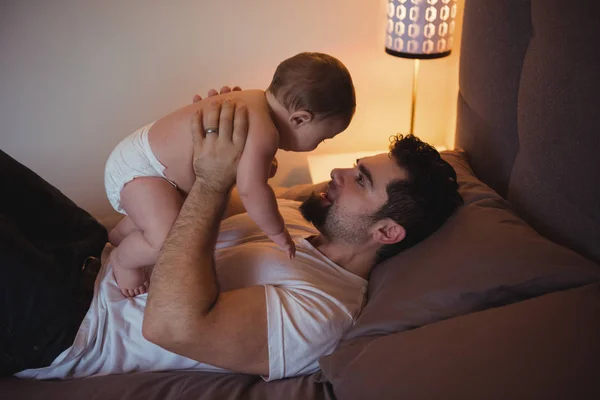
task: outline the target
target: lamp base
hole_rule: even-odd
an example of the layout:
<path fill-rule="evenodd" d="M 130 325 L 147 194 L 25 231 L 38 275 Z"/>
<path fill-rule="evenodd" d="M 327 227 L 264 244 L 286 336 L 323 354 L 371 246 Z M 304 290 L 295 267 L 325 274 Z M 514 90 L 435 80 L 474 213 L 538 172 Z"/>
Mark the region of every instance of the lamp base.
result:
<path fill-rule="evenodd" d="M 387 54 L 398 57 L 402 58 L 415 59 L 433 59 L 442 58 L 447 56 L 451 54 L 451 50 L 442 53 L 432 54 L 417 54 L 400 52 L 396 51 L 386 48 L 385 50 Z"/>

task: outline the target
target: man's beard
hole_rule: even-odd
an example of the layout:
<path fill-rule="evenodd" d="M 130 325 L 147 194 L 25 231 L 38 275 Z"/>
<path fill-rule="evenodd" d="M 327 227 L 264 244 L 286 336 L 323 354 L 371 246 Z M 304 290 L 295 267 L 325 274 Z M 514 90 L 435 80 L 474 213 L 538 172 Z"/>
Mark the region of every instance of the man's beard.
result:
<path fill-rule="evenodd" d="M 322 204 L 322 200 L 320 196 L 313 192 L 301 205 L 299 209 L 300 209 L 302 215 L 307 221 L 311 223 L 321 232 L 325 224 L 327 217 L 332 205 L 328 205 L 326 206 Z"/>
<path fill-rule="evenodd" d="M 335 204 L 323 205 L 322 198 L 313 192 L 300 206 L 300 210 L 303 216 L 307 221 L 312 223 L 319 232 L 329 239 L 340 239 L 349 244 L 358 244 L 364 242 L 368 236 L 368 229 L 372 223 L 372 218 L 368 216 L 352 214 L 342 209 Z"/>

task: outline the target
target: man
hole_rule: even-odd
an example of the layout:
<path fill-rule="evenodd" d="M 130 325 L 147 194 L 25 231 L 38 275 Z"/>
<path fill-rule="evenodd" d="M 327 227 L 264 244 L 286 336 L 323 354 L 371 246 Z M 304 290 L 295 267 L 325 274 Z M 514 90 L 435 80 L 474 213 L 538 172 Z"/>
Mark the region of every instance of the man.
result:
<path fill-rule="evenodd" d="M 278 378 L 289 375 L 270 364 L 288 356 L 278 349 L 271 319 L 280 316 L 275 312 L 270 315 L 268 286 L 256 285 L 229 291 L 219 291 L 213 249 L 217 240 L 219 221 L 225 207 L 227 196 L 234 182 L 235 170 L 246 122 L 241 108 L 235 108 L 235 127 L 232 135 L 224 122 L 232 118 L 231 105 L 223 107 L 220 117 L 216 108 L 206 116 L 206 127 L 219 126 L 219 134 L 202 135 L 203 127 L 195 129 L 194 169 L 198 177 L 169 236 L 153 273 L 143 329 L 146 338 L 164 348 L 176 353 L 229 370 Z M 300 208 L 303 214 L 320 231 L 307 237 L 307 242 L 343 270 L 357 278 L 367 279 L 374 264 L 421 240 L 440 226 L 460 203 L 454 170 L 442 160 L 434 149 L 413 137 L 398 140 L 391 153 L 358 160 L 355 168 L 334 170 L 326 191 L 307 200 Z M 312 318 L 314 310 L 293 310 L 288 316 L 298 325 L 318 323 L 317 318 Z M 297 341 L 296 346 L 303 346 L 303 342 L 294 336 L 310 335 L 307 328 L 299 327 L 285 339 Z M 343 333 L 339 331 L 331 344 L 331 336 L 324 350 L 331 351 Z M 295 361 L 309 362 L 313 367 L 321 354 L 313 354 L 310 360 L 289 357 Z M 304 369 L 305 364 L 288 367 L 295 371 Z M 296 350 L 283 343 L 283 352 Z M 410 171 L 398 164 L 410 164 Z M 296 299 L 308 307 L 310 302 Z M 358 285 L 364 296 L 365 286 Z M 287 268 L 295 268 L 292 261 Z M 321 321 L 325 326 L 331 321 Z"/>
<path fill-rule="evenodd" d="M 43 378 L 78 377 L 100 374 L 171 369 L 195 369 L 259 374 L 270 380 L 312 372 L 316 369 L 319 357 L 332 352 L 343 335 L 353 324 L 364 304 L 368 275 L 376 263 L 423 239 L 438 228 L 460 203 L 454 171 L 434 149 L 412 136 L 397 139 L 390 153 L 358 160 L 354 168 L 332 170 L 332 179 L 322 193 L 314 194 L 301 205 L 297 202 L 281 200 L 279 206 L 298 248 L 296 258 L 291 260 L 263 235 L 245 213 L 232 215 L 221 223 L 248 129 L 247 114 L 243 104 L 212 104 L 205 114 L 194 119 L 194 168 L 197 178 L 168 237 L 152 274 L 147 305 L 142 298 L 123 302 L 109 271 L 104 270 L 99 277 L 98 293 L 73 347 L 59 356 L 50 367 L 22 372 L 18 376 Z"/>

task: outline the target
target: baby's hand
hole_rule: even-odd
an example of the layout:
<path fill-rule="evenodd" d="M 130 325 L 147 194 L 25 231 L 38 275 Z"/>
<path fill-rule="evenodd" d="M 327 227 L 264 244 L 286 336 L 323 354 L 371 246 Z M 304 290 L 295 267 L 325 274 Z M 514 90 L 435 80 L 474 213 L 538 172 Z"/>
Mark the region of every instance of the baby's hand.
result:
<path fill-rule="evenodd" d="M 269 235 L 269 238 L 274 241 L 277 245 L 285 251 L 290 259 L 294 258 L 296 250 L 295 245 L 287 229 L 285 228 L 281 233 L 274 235 Z"/>

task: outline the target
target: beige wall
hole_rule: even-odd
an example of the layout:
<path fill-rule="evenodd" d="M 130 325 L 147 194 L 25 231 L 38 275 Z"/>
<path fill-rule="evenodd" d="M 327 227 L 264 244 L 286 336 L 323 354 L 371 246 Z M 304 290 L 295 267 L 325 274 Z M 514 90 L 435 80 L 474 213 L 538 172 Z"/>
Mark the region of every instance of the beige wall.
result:
<path fill-rule="evenodd" d="M 20 0 L 0 2 L 0 148 L 31 168 L 82 206 L 102 219 L 112 213 L 103 189 L 103 168 L 107 156 L 119 140 L 146 122 L 156 119 L 189 101 L 194 93 L 225 84 L 237 84 L 247 88 L 266 88 L 278 61 L 302 51 L 320 51 L 335 55 L 346 64 L 354 78 L 358 103 L 356 117 L 346 132 L 317 149 L 316 154 L 385 148 L 389 134 L 408 131 L 412 62 L 384 54 L 385 0 L 311 0 L 197 1 L 119 0 Z M 416 134 L 435 145 L 452 145 L 455 120 L 458 63 L 457 40 L 453 55 L 444 59 L 422 62 L 416 124 Z M 274 183 L 287 185 L 308 179 L 305 154 L 284 153 L 279 156 L 281 169 Z"/>

